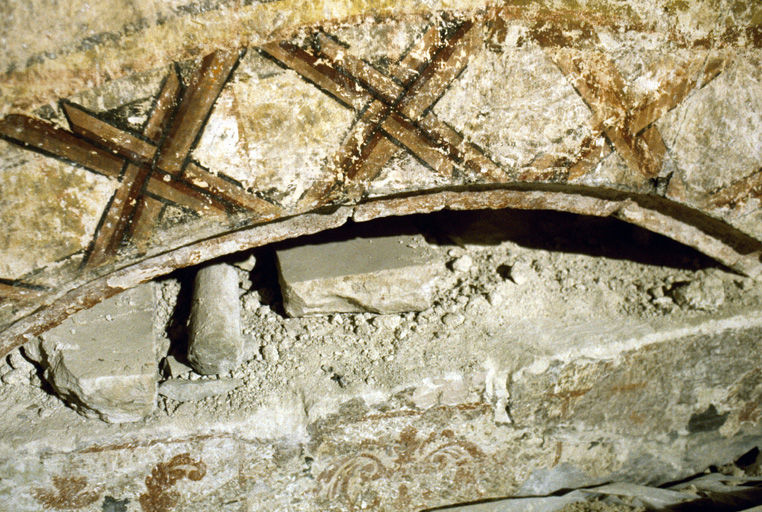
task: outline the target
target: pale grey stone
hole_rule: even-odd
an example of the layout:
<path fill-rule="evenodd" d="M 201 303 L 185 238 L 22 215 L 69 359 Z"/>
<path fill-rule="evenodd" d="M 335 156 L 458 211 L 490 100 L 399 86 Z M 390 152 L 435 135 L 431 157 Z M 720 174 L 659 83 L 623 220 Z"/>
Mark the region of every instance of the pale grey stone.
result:
<path fill-rule="evenodd" d="M 42 339 L 38 337 L 21 347 L 26 357 L 38 364 L 42 362 L 43 358 L 41 351 L 41 345 Z"/>
<path fill-rule="evenodd" d="M 188 374 L 193 371 L 191 367 L 181 362 L 175 357 L 172 355 L 167 355 L 162 361 L 162 370 L 165 376 L 172 378 Z"/>
<path fill-rule="evenodd" d="M 293 247 L 277 251 L 279 273 L 285 311 L 291 316 L 298 316 L 344 312 L 372 312 L 385 314 L 424 310 L 431 306 L 442 269 L 442 265 L 420 235 L 399 235 L 370 238 L 355 238 L 348 240 Z"/>
<path fill-rule="evenodd" d="M 0 361 L 0 382 L 11 385 L 19 385 L 28 384 L 33 375 L 35 370 L 34 366 L 21 355 L 20 350 L 14 350 L 4 360 Z"/>
<path fill-rule="evenodd" d="M 519 489 L 516 494 L 521 495 L 547 495 L 564 488 L 571 488 L 596 485 L 605 481 L 605 478 L 594 478 L 587 474 L 579 468 L 569 463 L 562 463 L 552 468 L 539 468 L 532 472 Z"/>
<path fill-rule="evenodd" d="M 0 379 L 4 384 L 13 385 L 21 385 L 30 383 L 31 372 L 26 369 L 20 368 L 16 368 L 4 373 Z"/>
<path fill-rule="evenodd" d="M 238 276 L 234 267 L 224 264 L 215 264 L 203 268 L 198 271 L 195 278 L 193 300 L 189 322 L 189 338 L 188 359 L 193 369 L 202 374 L 219 374 L 228 372 L 239 366 L 243 358 L 244 347 L 240 324 L 240 310 L 238 290 Z"/>
<path fill-rule="evenodd" d="M 176 401 L 182 402 L 195 401 L 214 396 L 225 394 L 241 385 L 242 381 L 236 378 L 222 378 L 214 380 L 202 380 L 172 379 L 162 382 L 159 386 L 159 394 Z"/>
<path fill-rule="evenodd" d="M 274 364 L 278 362 L 279 358 L 279 353 L 276 346 L 272 344 L 266 344 L 262 349 L 262 353 L 265 360 L 269 363 Z"/>
<path fill-rule="evenodd" d="M 659 286 L 655 286 L 650 288 L 647 290 L 649 295 L 654 299 L 658 299 L 664 297 L 664 287 L 660 285 Z"/>
<path fill-rule="evenodd" d="M 470 256 L 466 254 L 454 260 L 452 264 L 452 268 L 455 272 L 466 273 L 470 270 L 473 264 L 473 260 Z"/>
<path fill-rule="evenodd" d="M 11 352 L 8 356 L 7 361 L 11 368 L 16 369 L 30 364 L 26 361 L 18 349 Z"/>
<path fill-rule="evenodd" d="M 535 512 L 556 512 L 561 511 L 574 504 L 587 502 L 588 495 L 578 489 L 562 496 L 532 497 L 525 497 L 513 498 L 491 502 L 475 504 L 458 505 L 453 507 L 448 507 L 440 509 L 449 512 L 524 512 L 528 511 Z"/>
<path fill-rule="evenodd" d="M 465 318 L 462 314 L 456 313 L 446 313 L 442 318 L 442 322 L 445 326 L 452 327 L 456 327 L 464 323 Z"/>
<path fill-rule="evenodd" d="M 694 500 L 701 497 L 695 493 L 681 492 L 669 489 L 663 489 L 634 484 L 626 482 L 617 482 L 594 488 L 589 491 L 604 495 L 613 495 L 634 498 L 645 504 L 648 508 L 657 510 L 689 500 Z"/>
<path fill-rule="evenodd" d="M 29 351 L 36 354 L 44 368 L 44 376 L 58 394 L 79 412 L 87 417 L 97 417 L 112 423 L 132 422 L 142 419 L 153 411 L 156 401 L 157 369 L 154 354 L 156 339 L 153 320 L 155 305 L 153 284 L 145 284 L 124 292 L 93 307 L 70 317 L 57 327 L 43 334 L 37 350 Z"/>
<path fill-rule="evenodd" d="M 724 303 L 725 297 L 724 286 L 722 280 L 712 275 L 705 276 L 705 278 L 687 283 L 680 283 L 675 285 L 671 291 L 671 295 L 675 302 L 680 306 L 709 311 L 715 310 Z"/>
<path fill-rule="evenodd" d="M 670 297 L 665 296 L 659 297 L 652 300 L 652 303 L 658 308 L 666 310 L 671 310 L 677 307 L 673 300 Z"/>
<path fill-rule="evenodd" d="M 256 264 L 256 257 L 252 254 L 242 260 L 233 262 L 233 265 L 242 270 L 249 272 L 253 270 Z"/>
<path fill-rule="evenodd" d="M 510 273 L 510 277 L 513 282 L 520 285 L 525 283 L 531 279 L 535 275 L 534 271 L 531 266 L 530 262 L 523 260 L 518 260 L 511 266 Z"/>

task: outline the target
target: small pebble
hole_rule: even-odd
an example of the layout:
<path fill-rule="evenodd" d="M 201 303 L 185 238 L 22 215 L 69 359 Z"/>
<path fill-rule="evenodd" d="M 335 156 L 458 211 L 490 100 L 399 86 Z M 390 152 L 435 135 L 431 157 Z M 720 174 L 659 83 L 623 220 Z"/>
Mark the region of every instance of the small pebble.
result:
<path fill-rule="evenodd" d="M 663 297 L 655 298 L 652 302 L 657 308 L 665 310 L 670 311 L 675 308 L 675 304 L 670 297 L 664 296 Z"/>
<path fill-rule="evenodd" d="M 30 380 L 30 376 L 29 372 L 22 368 L 18 368 L 10 371 L 4 374 L 1 379 L 4 384 L 11 385 L 19 385 L 28 384 Z"/>
<path fill-rule="evenodd" d="M 13 350 L 9 355 L 7 361 L 11 368 L 16 369 L 31 364 L 20 354 L 19 350 Z"/>
<path fill-rule="evenodd" d="M 253 270 L 256 264 L 256 259 L 254 255 L 249 255 L 246 259 L 242 261 L 234 262 L 233 265 L 245 271 L 250 272 Z"/>
<path fill-rule="evenodd" d="M 523 260 L 519 260 L 511 267 L 510 272 L 510 277 L 513 282 L 520 285 L 525 283 L 530 280 L 534 273 L 534 271 L 531 266 L 530 262 Z"/>
<path fill-rule="evenodd" d="M 462 314 L 456 313 L 447 313 L 442 318 L 442 322 L 446 325 L 450 327 L 455 327 L 463 324 L 466 318 Z"/>
<path fill-rule="evenodd" d="M 472 258 L 468 255 L 464 255 L 452 261 L 452 270 L 457 272 L 464 273 L 468 272 L 471 268 L 473 264 Z"/>
<path fill-rule="evenodd" d="M 504 302 L 504 297 L 502 293 L 498 290 L 492 290 L 487 295 L 487 299 L 488 303 L 492 306 L 499 306 Z"/>
<path fill-rule="evenodd" d="M 279 353 L 276 346 L 271 344 L 268 344 L 263 347 L 262 351 L 264 358 L 268 363 L 275 364 L 279 361 Z"/>
<path fill-rule="evenodd" d="M 402 323 L 402 318 L 398 315 L 381 315 L 373 319 L 372 323 L 374 327 L 379 328 L 389 329 L 391 330 L 396 328 Z"/>
<path fill-rule="evenodd" d="M 664 296 L 664 287 L 660 285 L 659 286 L 655 286 L 648 289 L 648 293 L 652 298 L 656 299 L 660 298 Z"/>

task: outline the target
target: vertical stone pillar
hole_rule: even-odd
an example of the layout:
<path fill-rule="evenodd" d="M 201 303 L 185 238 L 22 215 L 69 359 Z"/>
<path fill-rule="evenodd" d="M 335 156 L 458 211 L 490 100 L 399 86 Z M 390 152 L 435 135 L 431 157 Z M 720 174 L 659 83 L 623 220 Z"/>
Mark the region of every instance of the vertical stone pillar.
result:
<path fill-rule="evenodd" d="M 243 341 L 241 333 L 237 272 L 228 264 L 216 264 L 202 268 L 197 272 L 194 285 L 193 299 L 189 322 L 189 336 L 188 359 L 193 369 L 202 374 L 218 374 L 227 372 L 235 368 L 242 362 L 243 348 Z"/>

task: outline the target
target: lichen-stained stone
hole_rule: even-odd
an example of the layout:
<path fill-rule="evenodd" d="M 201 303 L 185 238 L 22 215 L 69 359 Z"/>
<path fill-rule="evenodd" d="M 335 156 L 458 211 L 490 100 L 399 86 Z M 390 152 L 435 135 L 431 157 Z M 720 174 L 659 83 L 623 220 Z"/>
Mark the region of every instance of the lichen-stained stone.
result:
<path fill-rule="evenodd" d="M 407 152 L 400 152 L 387 162 L 368 188 L 368 196 L 373 197 L 424 189 L 434 189 L 446 185 L 449 181 L 444 177 L 437 174 L 418 161 Z"/>
<path fill-rule="evenodd" d="M 8 159 L 0 159 L 0 177 L 2 189 L 0 196 L 0 278 L 10 280 L 21 278 L 25 274 L 48 265 L 87 248 L 98 223 L 101 212 L 105 207 L 114 188 L 114 183 L 108 179 L 56 160 L 50 159 L 28 152 L 23 152 L 0 139 L 0 150 Z"/>
<path fill-rule="evenodd" d="M 377 67 L 390 72 L 389 66 L 398 61 L 412 48 L 415 41 L 421 37 L 433 20 L 425 15 L 410 15 L 400 19 L 391 18 L 385 19 L 366 19 L 357 24 L 336 22 L 331 28 L 332 35 L 347 45 L 346 51 L 351 55 L 363 59 Z"/>
<path fill-rule="evenodd" d="M 123 119 L 133 127 L 139 129 L 146 121 L 150 111 L 153 107 L 153 99 L 159 92 L 166 73 L 166 69 L 158 68 L 118 79 L 107 81 L 92 88 L 80 91 L 69 97 L 68 100 L 94 112 L 105 112 L 117 110 L 133 111 Z"/>
<path fill-rule="evenodd" d="M 596 187 L 604 187 L 615 186 L 631 190 L 637 190 L 641 191 L 649 188 L 649 184 L 642 177 L 631 172 L 626 163 L 617 153 L 610 153 L 576 181 L 578 184 Z M 602 145 L 597 147 L 602 148 L 605 141 L 601 140 Z"/>
<path fill-rule="evenodd" d="M 85 2 L 69 2 L 65 4 L 52 4 L 39 0 L 33 0 L 29 2 L 3 4 L 0 13 L 5 21 L 0 29 L 0 38 L 9 43 L 0 63 L 0 68 L 4 72 L 31 60 L 52 59 L 56 56 L 70 52 L 89 38 L 91 47 L 97 45 L 99 37 L 105 39 L 130 25 L 140 26 L 142 18 L 152 9 L 158 11 L 152 17 L 151 21 L 156 22 L 155 16 L 161 12 L 168 13 L 170 9 L 163 8 L 152 2 L 144 0 L 137 1 L 121 0 L 92 6 Z M 40 32 L 28 29 L 28 21 L 36 20 L 38 28 L 44 26 L 44 37 Z M 76 27 L 71 24 L 72 18 L 77 20 Z"/>

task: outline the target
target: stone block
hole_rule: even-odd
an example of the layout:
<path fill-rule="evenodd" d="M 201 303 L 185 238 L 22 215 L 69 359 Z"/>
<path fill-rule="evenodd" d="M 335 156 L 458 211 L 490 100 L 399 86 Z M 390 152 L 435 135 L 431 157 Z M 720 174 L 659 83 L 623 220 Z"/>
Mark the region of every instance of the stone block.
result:
<path fill-rule="evenodd" d="M 725 302 L 725 293 L 722 280 L 713 275 L 709 275 L 701 279 L 684 283 L 677 283 L 671 290 L 672 297 L 676 303 L 682 307 L 686 307 L 708 311 L 715 311 Z"/>
<path fill-rule="evenodd" d="M 36 350 L 31 351 L 43 366 L 45 378 L 59 395 L 79 412 L 87 417 L 97 417 L 108 422 L 115 423 L 138 421 L 152 412 L 155 406 L 157 390 L 157 369 L 154 355 L 156 339 L 153 320 L 155 305 L 153 285 L 149 283 L 124 292 L 93 307 L 70 317 L 57 327 L 43 334 Z"/>
<path fill-rule="evenodd" d="M 202 268 L 197 272 L 194 287 L 193 300 L 189 323 L 189 337 L 188 360 L 194 370 L 202 374 L 219 374 L 231 371 L 242 362 L 244 345 L 241 333 L 238 276 L 237 272 L 231 265 L 217 264 Z"/>
<path fill-rule="evenodd" d="M 193 370 L 191 367 L 180 361 L 174 355 L 167 355 L 162 361 L 161 368 L 164 376 L 168 378 L 175 378 L 189 373 Z"/>
<path fill-rule="evenodd" d="M 396 235 L 375 237 L 358 237 L 346 240 L 296 246 L 276 251 L 285 312 L 292 317 L 343 312 L 369 312 L 385 314 L 424 310 L 430 307 L 443 267 L 435 252 L 420 235 Z"/>
<path fill-rule="evenodd" d="M 223 378 L 214 380 L 202 380 L 170 379 L 160 384 L 159 389 L 159 394 L 180 402 L 196 401 L 213 396 L 225 394 L 234 389 L 242 384 L 241 379 L 229 378 Z"/>

